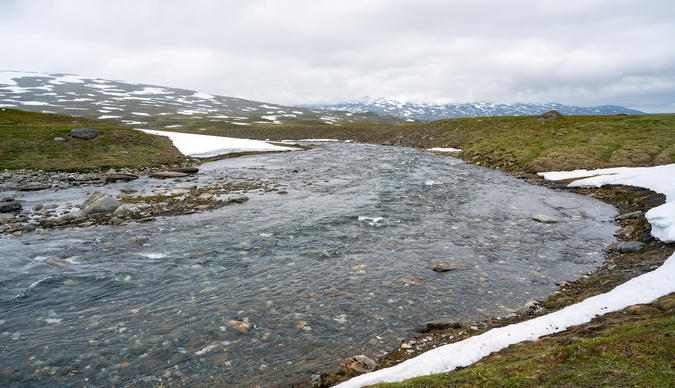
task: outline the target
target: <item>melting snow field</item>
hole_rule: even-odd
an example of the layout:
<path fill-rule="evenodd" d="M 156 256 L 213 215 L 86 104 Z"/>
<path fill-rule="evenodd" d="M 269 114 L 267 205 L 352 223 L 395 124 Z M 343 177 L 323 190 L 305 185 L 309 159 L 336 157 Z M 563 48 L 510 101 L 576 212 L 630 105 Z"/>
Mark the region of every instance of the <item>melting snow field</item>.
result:
<path fill-rule="evenodd" d="M 640 167 L 630 168 L 626 167 L 591 170 L 577 170 L 566 172 L 559 171 L 539 173 L 545 180 L 559 180 L 577 178 L 587 178 L 574 181 L 567 186 L 571 187 L 598 187 L 610 184 L 620 184 L 646 188 L 665 195 L 666 203 L 650 210 L 645 215 L 652 227 L 652 235 L 662 241 L 667 242 L 675 242 L 675 164 L 671 164 L 653 167 Z"/>
<path fill-rule="evenodd" d="M 451 148 L 441 148 L 435 147 L 437 148 L 431 148 L 427 149 L 428 151 L 439 152 L 462 152 L 462 150 L 461 149 Z"/>
<path fill-rule="evenodd" d="M 165 136 L 169 138 L 180 152 L 187 156 L 200 157 L 208 157 L 231 153 L 242 152 L 277 151 L 288 151 L 297 150 L 296 148 L 273 145 L 263 141 L 215 136 L 152 130 L 140 129 L 138 130 L 151 134 Z"/>
<path fill-rule="evenodd" d="M 607 293 L 595 296 L 555 312 L 530 320 L 500 328 L 493 329 L 483 334 L 437 348 L 395 366 L 358 376 L 336 386 L 341 388 L 356 387 L 384 382 L 394 382 L 425 375 L 452 371 L 459 367 L 466 367 L 494 352 L 523 341 L 534 340 L 543 336 L 563 331 L 569 327 L 586 323 L 596 317 L 637 304 L 649 303 L 658 298 L 675 292 L 675 254 L 673 254 L 657 269 L 630 280 Z M 652 209 L 645 214 L 652 227 L 652 235 L 665 242 L 675 242 L 675 168 L 675 164 L 662 166 L 634 168 L 615 168 L 592 170 L 578 170 L 567 172 L 547 172 L 538 174 L 548 180 L 557 180 L 589 177 L 570 183 L 570 187 L 592 186 L 599 187 L 608 184 L 621 184 L 647 188 L 666 195 L 666 204 Z"/>

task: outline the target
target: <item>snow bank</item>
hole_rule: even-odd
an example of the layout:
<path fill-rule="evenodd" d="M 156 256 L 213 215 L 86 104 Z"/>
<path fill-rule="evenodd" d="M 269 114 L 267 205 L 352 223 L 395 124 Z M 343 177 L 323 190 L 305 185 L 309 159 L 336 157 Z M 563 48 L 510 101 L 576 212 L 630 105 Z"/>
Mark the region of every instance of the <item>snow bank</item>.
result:
<path fill-rule="evenodd" d="M 428 151 L 441 152 L 462 152 L 462 150 L 461 149 L 451 148 L 441 148 L 435 147 L 437 148 L 433 148 L 427 149 Z"/>
<path fill-rule="evenodd" d="M 610 184 L 620 184 L 646 188 L 666 195 L 666 204 L 654 208 L 649 211 L 645 215 L 652 227 L 652 235 L 662 241 L 667 242 L 675 242 L 675 164 L 663 165 L 664 166 L 630 168 L 626 167 L 591 170 L 577 170 L 565 172 L 558 171 L 541 173 L 539 175 L 548 180 L 557 180 L 577 178 L 585 178 L 570 183 L 568 187 L 599 187 Z"/>
<path fill-rule="evenodd" d="M 281 151 L 298 150 L 295 148 L 279 146 L 256 140 L 234 138 L 194 134 L 153 130 L 137 129 L 147 133 L 168 137 L 174 144 L 179 151 L 185 155 L 196 157 L 207 157 L 239 152 L 276 151 Z"/>
<path fill-rule="evenodd" d="M 648 303 L 660 297 L 675 292 L 675 254 L 672 254 L 662 266 L 655 270 L 632 279 L 607 293 L 595 296 L 550 314 L 523 322 L 491 330 L 487 332 L 456 343 L 446 345 L 429 351 L 396 366 L 361 375 L 336 386 L 341 388 L 358 387 L 383 382 L 394 382 L 425 375 L 445 372 L 470 365 L 493 352 L 523 341 L 534 340 L 542 336 L 560 332 L 570 327 L 588 322 L 595 317 L 636 304 Z"/>

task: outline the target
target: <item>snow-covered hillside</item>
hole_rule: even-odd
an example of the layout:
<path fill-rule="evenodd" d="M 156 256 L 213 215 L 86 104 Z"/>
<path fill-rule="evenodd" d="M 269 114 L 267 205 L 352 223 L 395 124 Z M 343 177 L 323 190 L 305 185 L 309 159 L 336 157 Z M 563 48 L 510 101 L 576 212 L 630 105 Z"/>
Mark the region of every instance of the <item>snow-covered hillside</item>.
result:
<path fill-rule="evenodd" d="M 446 118 L 461 117 L 517 116 L 536 115 L 552 110 L 556 110 L 563 114 L 570 115 L 604 115 L 624 113 L 631 114 L 641 114 L 642 112 L 618 106 L 609 105 L 590 107 L 584 107 L 572 106 L 554 103 L 540 104 L 521 103 L 511 104 L 478 103 L 434 104 L 428 104 L 406 103 L 391 99 L 383 98 L 366 98 L 359 101 L 327 105 L 307 105 L 303 107 L 315 109 L 325 109 L 358 113 L 372 112 L 382 115 L 388 115 L 411 120 L 432 121 Z"/>
<path fill-rule="evenodd" d="M 39 112 L 56 113 L 103 120 L 117 124 L 158 129 L 180 130 L 188 127 L 195 128 L 225 126 L 241 126 L 265 124 L 325 124 L 404 123 L 405 120 L 373 114 L 358 114 L 342 111 L 291 107 L 236 98 L 211 95 L 189 90 L 141 84 L 64 74 L 53 74 L 7 71 L 0 71 L 0 106 Z"/>

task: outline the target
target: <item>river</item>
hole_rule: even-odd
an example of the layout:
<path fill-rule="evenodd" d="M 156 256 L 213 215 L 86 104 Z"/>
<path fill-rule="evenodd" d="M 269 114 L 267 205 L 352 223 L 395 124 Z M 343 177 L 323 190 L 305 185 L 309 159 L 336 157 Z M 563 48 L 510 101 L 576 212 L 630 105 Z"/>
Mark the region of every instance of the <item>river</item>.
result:
<path fill-rule="evenodd" d="M 355 354 L 379 356 L 432 318 L 451 317 L 461 321 L 508 315 L 529 300 L 546 298 L 561 281 L 575 279 L 602 263 L 602 249 L 613 241 L 615 208 L 588 197 L 531 185 L 495 170 L 462 163 L 456 159 L 407 148 L 331 143 L 306 151 L 242 157 L 203 164 L 198 176 L 182 180 L 240 176 L 283 183 L 288 193 L 250 192 L 247 203 L 227 206 L 214 211 L 121 226 L 97 226 L 0 237 L 0 386 L 185 386 L 199 384 L 234 386 L 281 386 L 321 371 L 332 371 L 342 359 Z M 134 182 L 68 189 L 60 192 L 8 193 L 29 203 L 82 202 L 89 191 L 98 190 L 114 194 L 124 187 L 148 189 L 158 182 L 145 177 Z M 439 274 L 430 269 L 441 260 L 457 266 L 456 270 Z M 253 325 L 244 335 L 227 324 L 233 319 Z M 558 222 L 542 223 L 532 217 L 546 214 Z M 127 242 L 133 236 L 149 237 L 142 245 Z"/>

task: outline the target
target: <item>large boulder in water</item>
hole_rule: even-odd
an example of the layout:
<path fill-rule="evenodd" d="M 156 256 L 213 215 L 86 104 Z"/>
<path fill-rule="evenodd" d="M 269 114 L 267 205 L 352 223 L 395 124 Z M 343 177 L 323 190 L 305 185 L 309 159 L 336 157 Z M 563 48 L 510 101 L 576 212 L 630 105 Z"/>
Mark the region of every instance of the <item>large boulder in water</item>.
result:
<path fill-rule="evenodd" d="M 5 213 L 21 211 L 22 209 L 22 205 L 17 201 L 16 201 L 12 198 L 5 198 L 1 200 L 0 201 L 0 213 Z"/>
<path fill-rule="evenodd" d="M 101 214 L 112 213 L 118 208 L 122 205 L 122 203 L 110 195 L 99 192 L 94 192 L 87 197 L 81 208 L 82 212 L 87 215 L 96 214 Z"/>
<path fill-rule="evenodd" d="M 78 128 L 71 130 L 68 134 L 69 137 L 81 139 L 88 140 L 95 138 L 101 134 L 97 130 L 89 128 Z"/>

